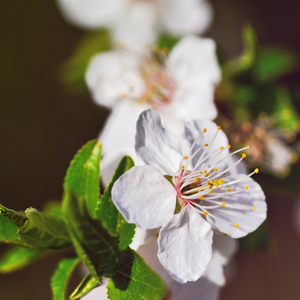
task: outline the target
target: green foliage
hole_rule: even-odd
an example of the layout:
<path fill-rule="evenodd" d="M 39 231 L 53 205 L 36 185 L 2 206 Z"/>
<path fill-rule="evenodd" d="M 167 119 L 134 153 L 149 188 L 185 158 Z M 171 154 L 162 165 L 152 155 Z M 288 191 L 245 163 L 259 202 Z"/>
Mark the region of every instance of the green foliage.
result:
<path fill-rule="evenodd" d="M 67 191 L 72 191 L 72 192 L 86 201 L 89 212 L 92 217 L 96 216 L 95 210 L 100 194 L 100 163 L 102 144 L 96 140 L 92 140 L 82 147 L 75 156 L 71 162 L 66 174 L 64 185 L 64 190 Z"/>
<path fill-rule="evenodd" d="M 39 259 L 49 254 L 49 252 L 36 249 L 25 248 L 16 246 L 11 246 L 6 252 L 1 255 L 0 262 L 0 273 L 8 273 L 16 271 L 20 269 L 29 265 Z"/>
<path fill-rule="evenodd" d="M 127 299 L 136 300 L 142 299 L 147 300 L 161 300 L 166 291 L 166 287 L 163 281 L 145 262 L 137 253 L 128 247 L 126 251 L 124 251 L 120 254 L 116 273 L 110 280 L 107 287 L 108 291 L 108 298 L 112 300 L 129 300 Z"/>
<path fill-rule="evenodd" d="M 91 274 L 89 274 L 85 276 L 78 286 L 71 295 L 69 299 L 73 300 L 79 299 L 84 296 L 88 293 L 99 284 L 98 280 L 94 278 Z"/>
<path fill-rule="evenodd" d="M 270 83 L 274 81 L 280 77 L 294 70 L 296 66 L 296 58 L 294 54 L 290 51 L 286 49 L 277 47 L 267 47 L 261 51 L 259 58 L 253 72 L 254 79 L 259 83 L 262 84 Z"/>
<path fill-rule="evenodd" d="M 71 91 L 75 93 L 79 93 L 85 91 L 84 77 L 86 69 L 91 58 L 95 55 L 101 52 L 106 51 L 111 49 L 111 43 L 109 34 L 107 30 L 102 29 L 98 31 L 86 34 L 80 41 L 71 57 L 68 60 L 62 67 L 61 72 L 61 78 L 64 85 Z"/>
<path fill-rule="evenodd" d="M 25 245 L 19 238 L 17 233 L 19 228 L 17 226 L 4 216 L 0 214 L 0 243 L 14 244 L 19 245 L 25 246 Z"/>
<path fill-rule="evenodd" d="M 227 79 L 242 73 L 252 68 L 256 60 L 257 54 L 257 50 L 258 38 L 256 32 L 252 26 L 248 24 L 248 25 L 244 26 L 242 30 L 243 52 L 240 56 L 234 59 L 228 61 L 222 66 L 223 71 L 223 75 L 225 79 Z"/>
<path fill-rule="evenodd" d="M 274 88 L 275 98 L 275 105 L 273 113 L 273 115 L 278 121 L 277 126 L 291 130 L 297 131 L 299 128 L 299 120 L 300 120 L 297 108 L 294 105 L 289 90 L 283 86 L 278 86 Z"/>
<path fill-rule="evenodd" d="M 127 171 L 134 166 L 134 162 L 129 156 L 125 156 L 120 162 L 116 170 L 111 182 L 106 190 L 99 200 L 96 210 L 96 214 L 98 218 L 102 220 L 105 227 L 112 235 L 116 235 L 116 233 L 119 233 L 120 242 L 119 243 L 119 248 L 124 249 L 131 243 L 135 233 L 135 225 L 127 223 L 121 213 L 118 211 L 113 202 L 111 192 L 113 185 L 119 178 L 123 174 Z"/>
<path fill-rule="evenodd" d="M 69 280 L 75 268 L 78 264 L 81 261 L 76 257 L 66 257 L 60 261 L 52 277 L 51 282 L 51 287 L 53 296 L 53 300 L 66 300 L 68 299 L 67 295 Z"/>
<path fill-rule="evenodd" d="M 63 218 L 64 216 L 63 217 L 62 205 L 61 201 L 55 200 L 51 200 L 44 203 L 42 211 L 44 211 L 43 212 L 54 216 L 59 218 Z"/>
<path fill-rule="evenodd" d="M 20 239 L 24 242 L 38 248 L 45 249 L 56 250 L 60 250 L 72 247 L 72 243 L 67 231 L 66 225 L 63 219 L 58 218 L 51 215 L 46 214 L 42 213 L 37 210 L 33 208 L 30 208 L 25 211 L 26 216 L 28 219 L 24 225 L 19 228 L 18 234 Z"/>
<path fill-rule="evenodd" d="M 249 85 L 236 85 L 234 91 L 234 92 L 231 97 L 232 101 L 237 102 L 243 104 L 248 104 L 252 103 L 257 100 L 258 95 L 257 91 L 253 86 Z"/>
<path fill-rule="evenodd" d="M 67 227 L 77 253 L 92 275 L 100 282 L 102 282 L 102 276 L 108 277 L 113 275 L 115 271 L 116 263 L 118 239 L 110 236 L 104 228 L 99 220 L 93 220 L 89 215 L 86 206 L 86 202 L 81 198 L 71 192 L 65 191 L 66 195 L 64 202 L 63 210 L 65 215 L 65 218 L 68 224 Z"/>
<path fill-rule="evenodd" d="M 0 204 L 0 214 L 8 219 L 14 224 L 19 227 L 23 225 L 24 225 L 27 220 L 26 216 L 23 214 L 15 211 L 11 209 L 9 209 Z"/>
<path fill-rule="evenodd" d="M 165 34 L 161 34 L 157 42 L 157 44 L 161 49 L 164 48 L 168 48 L 169 51 L 171 51 L 176 44 L 177 44 L 180 39 L 180 38 L 172 36 Z"/>

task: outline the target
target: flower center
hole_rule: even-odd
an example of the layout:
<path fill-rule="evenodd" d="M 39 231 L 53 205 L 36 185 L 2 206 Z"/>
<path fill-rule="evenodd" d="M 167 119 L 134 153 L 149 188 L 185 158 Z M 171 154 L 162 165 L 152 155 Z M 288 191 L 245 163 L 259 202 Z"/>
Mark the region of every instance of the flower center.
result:
<path fill-rule="evenodd" d="M 143 60 L 140 66 L 140 74 L 144 81 L 145 85 L 145 90 L 142 97 L 139 100 L 140 102 L 145 103 L 149 103 L 155 109 L 171 103 L 175 90 L 175 82 L 169 75 L 165 66 L 163 62 L 159 64 L 158 60 L 151 58 L 147 58 Z"/>
<path fill-rule="evenodd" d="M 208 149 L 215 139 L 219 131 L 217 131 L 210 144 L 205 144 L 194 151 L 197 140 L 195 141 L 190 150 L 189 156 L 184 156 L 177 172 L 173 177 L 172 181 L 177 193 L 177 200 L 179 207 L 176 212 L 181 208 L 188 205 L 196 209 L 204 216 L 208 215 L 213 218 L 219 219 L 214 213 L 214 209 L 220 208 L 224 209 L 228 208 L 235 209 L 235 205 L 232 200 L 236 200 L 236 194 L 249 189 L 249 187 L 241 182 L 247 176 L 238 179 L 230 175 L 230 171 L 247 156 L 243 153 L 241 158 L 235 162 L 219 170 L 217 166 L 221 163 L 218 157 L 226 148 L 230 148 L 230 145 L 224 146 L 208 153 Z M 221 159 L 223 160 L 239 152 L 251 148 L 248 146 L 231 153 Z M 248 177 L 260 171 L 256 168 Z M 256 206 L 244 208 L 246 209 L 255 210 Z M 238 223 L 228 223 L 238 228 Z M 207 130 L 205 128 L 202 134 L 206 134 Z M 242 208 L 236 207 L 237 210 Z"/>

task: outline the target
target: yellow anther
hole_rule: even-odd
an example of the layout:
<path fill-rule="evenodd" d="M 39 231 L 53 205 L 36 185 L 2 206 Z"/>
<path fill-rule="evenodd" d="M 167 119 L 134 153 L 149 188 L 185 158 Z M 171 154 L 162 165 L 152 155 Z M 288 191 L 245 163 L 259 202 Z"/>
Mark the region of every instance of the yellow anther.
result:
<path fill-rule="evenodd" d="M 214 182 L 215 183 L 217 184 L 219 182 L 218 179 L 215 179 Z"/>
<path fill-rule="evenodd" d="M 253 210 L 256 210 L 256 206 L 255 207 L 254 205 Z"/>
<path fill-rule="evenodd" d="M 167 54 L 169 53 L 169 51 L 168 47 L 164 47 L 161 49 L 162 53 Z"/>
<path fill-rule="evenodd" d="M 213 170 L 216 172 L 219 170 L 216 168 Z"/>
<path fill-rule="evenodd" d="M 228 236 L 228 234 L 224 233 L 223 234 L 224 236 Z"/>
<path fill-rule="evenodd" d="M 224 148 L 225 147 L 220 147 L 220 150 L 223 150 Z"/>
<path fill-rule="evenodd" d="M 219 182 L 219 184 L 224 184 L 224 180 L 222 179 L 220 179 Z"/>
<path fill-rule="evenodd" d="M 247 155 L 243 153 L 242 156 L 244 158 L 246 158 Z"/>
<path fill-rule="evenodd" d="M 209 176 L 209 173 L 207 173 L 206 172 L 205 177 Z"/>
<path fill-rule="evenodd" d="M 127 94 L 123 93 L 122 95 L 121 93 L 121 98 L 126 98 L 127 96 Z"/>
<path fill-rule="evenodd" d="M 182 169 L 186 168 L 182 165 L 181 168 Z"/>
<path fill-rule="evenodd" d="M 209 145 L 207 143 L 203 145 L 206 147 Z"/>
<path fill-rule="evenodd" d="M 189 158 L 186 156 L 182 157 L 186 160 Z"/>
<path fill-rule="evenodd" d="M 249 145 L 247 145 L 247 148 L 250 149 L 252 147 Z"/>
<path fill-rule="evenodd" d="M 205 217 L 208 213 L 208 211 L 205 211 L 203 213 Z"/>
<path fill-rule="evenodd" d="M 226 203 L 224 202 L 222 202 L 221 205 L 223 207 L 225 207 Z"/>
<path fill-rule="evenodd" d="M 248 186 L 246 184 L 245 187 L 246 191 L 248 188 Z"/>
<path fill-rule="evenodd" d="M 204 170 L 204 173 L 207 173 L 207 170 Z"/>
<path fill-rule="evenodd" d="M 217 126 L 217 130 L 220 130 L 221 128 L 221 126 Z"/>
<path fill-rule="evenodd" d="M 193 179 L 197 182 L 199 182 L 201 180 L 197 177 L 196 177 Z"/>
<path fill-rule="evenodd" d="M 219 187 L 220 186 L 216 185 L 216 189 L 219 189 Z"/>
<path fill-rule="evenodd" d="M 157 232 L 156 235 L 157 239 L 159 236 L 159 232 Z"/>
<path fill-rule="evenodd" d="M 238 223 L 234 223 L 235 228 L 236 227 L 239 227 L 239 224 Z"/>
<path fill-rule="evenodd" d="M 213 193 L 213 190 L 210 190 L 209 193 Z"/>
<path fill-rule="evenodd" d="M 253 171 L 256 173 L 260 172 L 259 171 L 259 169 L 257 168 Z"/>
<path fill-rule="evenodd" d="M 230 188 L 227 189 L 229 193 L 230 192 L 233 190 Z"/>
<path fill-rule="evenodd" d="M 199 174 L 203 174 L 202 170 L 201 172 L 200 170 Z"/>
<path fill-rule="evenodd" d="M 205 129 L 204 127 L 203 132 L 206 133 L 207 131 L 206 127 Z"/>
<path fill-rule="evenodd" d="M 227 146 L 229 150 L 231 147 L 231 145 L 229 144 Z"/>
<path fill-rule="evenodd" d="M 198 198 L 201 200 L 205 199 L 204 198 L 204 195 L 202 195 Z"/>

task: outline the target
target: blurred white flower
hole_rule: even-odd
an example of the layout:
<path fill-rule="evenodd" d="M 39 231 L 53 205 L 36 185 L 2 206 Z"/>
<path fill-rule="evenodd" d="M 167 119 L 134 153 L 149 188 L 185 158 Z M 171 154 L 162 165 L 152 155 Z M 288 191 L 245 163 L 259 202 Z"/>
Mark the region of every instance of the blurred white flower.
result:
<path fill-rule="evenodd" d="M 251 177 L 257 170 L 248 175 L 241 174 L 236 176 L 230 175 L 230 171 L 247 155 L 245 154 L 236 162 L 231 165 L 228 159 L 237 152 L 249 148 L 246 147 L 230 154 L 228 150 L 228 141 L 222 130 L 209 120 L 201 120 L 187 123 L 185 127 L 185 134 L 192 145 L 187 156 L 182 155 L 180 140 L 173 134 L 167 131 L 162 127 L 159 115 L 154 111 L 149 109 L 141 114 L 137 123 L 136 143 L 135 147 L 137 155 L 143 160 L 146 165 L 134 167 L 121 176 L 112 188 L 112 199 L 118 209 L 129 223 L 134 223 L 143 229 L 151 229 L 161 227 L 158 242 L 158 257 L 161 263 L 173 279 L 181 283 L 189 281 L 197 281 L 206 269 L 212 254 L 212 244 L 213 228 L 234 238 L 239 238 L 255 230 L 266 219 L 266 206 L 264 194 L 260 187 Z"/>
<path fill-rule="evenodd" d="M 134 138 L 136 127 L 136 121 L 140 113 L 146 109 L 153 108 L 160 112 L 165 127 L 179 135 L 183 132 L 184 122 L 197 118 L 213 119 L 218 115 L 213 101 L 214 97 L 214 87 L 220 81 L 221 73 L 215 53 L 215 45 L 214 40 L 188 36 L 180 41 L 167 56 L 161 51 L 156 51 L 154 56 L 149 55 L 141 55 L 137 56 L 127 51 L 112 51 L 95 56 L 91 62 L 86 74 L 86 82 L 96 103 L 113 109 L 111 114 L 99 138 L 103 144 L 103 160 L 101 165 L 103 182 L 108 184 L 119 161 L 126 154 L 132 156 L 135 162 L 139 163 L 134 150 Z"/>
<path fill-rule="evenodd" d="M 158 246 L 156 237 L 152 236 L 148 237 L 145 243 L 138 248 L 137 252 L 143 257 L 145 261 L 154 271 L 158 273 L 165 282 L 168 288 L 167 299 L 172 300 L 217 300 L 218 298 L 220 287 L 224 285 L 226 281 L 223 269 L 230 261 L 232 257 L 237 251 L 237 244 L 235 240 L 229 237 L 217 234 L 215 234 L 213 240 L 213 245 L 212 258 L 208 265 L 208 266 L 202 277 L 195 282 L 190 282 L 183 285 L 172 279 L 160 263 L 157 257 Z M 106 278 L 104 282 L 100 287 L 96 288 L 83 298 L 81 300 L 107 300 L 106 290 L 107 280 Z"/>
<path fill-rule="evenodd" d="M 155 41 L 160 33 L 166 33 L 177 36 L 189 34 L 202 34 L 209 26 L 212 20 L 212 8 L 210 3 L 205 0 L 108 0 L 57 0 L 61 11 L 68 21 L 75 25 L 88 29 L 96 29 L 102 27 L 110 29 L 113 41 L 123 43 L 128 49 L 139 51 L 147 45 L 152 45 Z"/>

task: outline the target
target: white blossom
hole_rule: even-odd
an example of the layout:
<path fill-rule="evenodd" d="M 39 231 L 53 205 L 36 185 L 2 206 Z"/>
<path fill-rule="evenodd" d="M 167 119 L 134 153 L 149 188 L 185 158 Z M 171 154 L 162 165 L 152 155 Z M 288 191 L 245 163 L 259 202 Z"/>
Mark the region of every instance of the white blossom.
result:
<path fill-rule="evenodd" d="M 99 138 L 103 144 L 102 179 L 107 186 L 120 158 L 126 154 L 131 156 L 136 163 L 140 163 L 134 152 L 134 140 L 136 121 L 140 113 L 149 108 L 153 108 L 160 112 L 165 127 L 178 135 L 183 132 L 184 124 L 188 120 L 201 118 L 214 119 L 217 114 L 213 99 L 215 85 L 220 81 L 221 73 L 215 53 L 215 45 L 214 41 L 193 36 L 187 36 L 180 41 L 167 56 L 162 51 L 156 52 L 156 56 L 146 55 L 135 55 L 127 51 L 114 51 L 100 54 L 94 57 L 86 73 L 86 82 L 96 103 L 113 109 Z"/>
<path fill-rule="evenodd" d="M 57 0 L 60 9 L 67 20 L 73 24 L 86 29 L 96 29 L 102 27 L 110 29 L 111 34 L 113 41 L 123 43 L 128 49 L 139 51 L 144 48 L 147 44 L 152 45 L 155 41 L 160 33 L 167 33 L 176 36 L 191 34 L 200 34 L 206 31 L 212 20 L 212 8 L 209 2 L 205 0 L 113 0 L 106 1 L 104 0 Z"/>
<path fill-rule="evenodd" d="M 208 120 L 191 122 L 185 125 L 185 134 L 191 143 L 190 152 L 186 155 L 182 154 L 180 140 L 173 134 L 167 131 L 162 127 L 159 115 L 154 110 L 147 110 L 140 115 L 137 123 L 136 146 L 136 154 L 145 162 L 146 166 L 136 166 L 121 176 L 112 188 L 112 198 L 115 204 L 129 223 L 134 223 L 143 229 L 151 229 L 161 227 L 158 239 L 158 257 L 161 263 L 173 279 L 181 283 L 189 281 L 197 281 L 206 269 L 212 255 L 212 244 L 213 228 L 234 238 L 242 237 L 256 229 L 266 219 L 266 208 L 265 197 L 260 187 L 251 177 L 257 170 L 248 175 L 241 174 L 234 176 L 230 171 L 247 155 L 245 154 L 236 162 L 231 165 L 232 160 L 227 159 L 236 153 L 229 154 L 227 138 L 221 129 L 214 123 Z"/>

